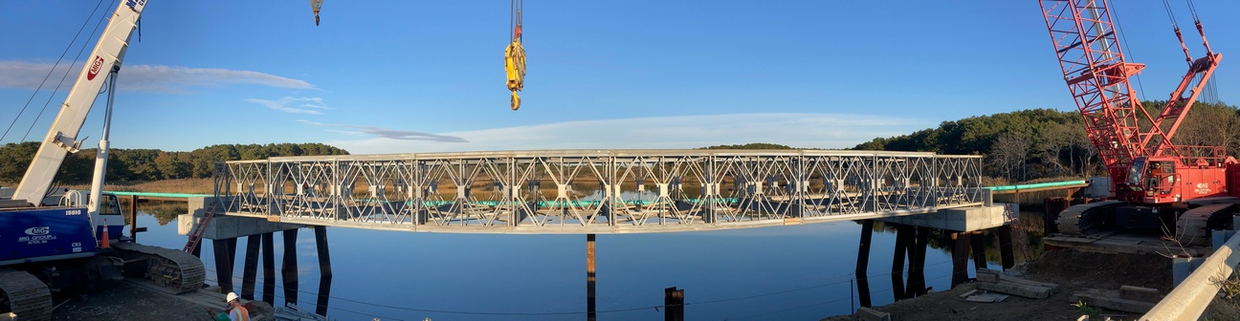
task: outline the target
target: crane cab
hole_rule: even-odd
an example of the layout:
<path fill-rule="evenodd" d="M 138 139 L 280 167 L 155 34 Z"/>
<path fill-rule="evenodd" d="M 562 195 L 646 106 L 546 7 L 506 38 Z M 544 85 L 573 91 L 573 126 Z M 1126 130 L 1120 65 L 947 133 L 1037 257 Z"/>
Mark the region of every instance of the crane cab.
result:
<path fill-rule="evenodd" d="M 1127 194 L 1119 196 L 1129 202 L 1145 204 L 1166 204 L 1208 197 L 1227 196 L 1225 166 L 1200 159 L 1187 164 L 1177 157 L 1141 157 L 1133 160 L 1126 183 Z"/>

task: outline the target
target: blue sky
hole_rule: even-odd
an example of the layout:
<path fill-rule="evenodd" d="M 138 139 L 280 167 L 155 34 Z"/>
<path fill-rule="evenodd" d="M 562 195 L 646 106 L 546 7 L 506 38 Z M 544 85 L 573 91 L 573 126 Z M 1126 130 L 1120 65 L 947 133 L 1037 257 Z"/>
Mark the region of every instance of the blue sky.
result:
<path fill-rule="evenodd" d="M 186 151 L 212 144 L 294 142 L 322 142 L 344 148 L 356 154 L 578 148 L 694 148 L 709 145 L 766 142 L 809 148 L 846 148 L 876 137 L 903 134 L 964 117 L 1032 108 L 1076 109 L 1063 83 L 1037 1 L 569 1 L 527 1 L 524 40 L 529 65 L 521 111 L 510 111 L 501 58 L 509 36 L 509 1 L 324 1 L 321 26 L 315 26 L 308 1 L 151 1 L 143 14 L 141 36 L 134 35 L 119 81 L 112 137 L 113 147 Z M 98 12 L 75 44 L 70 42 L 96 6 L 96 1 L 23 1 L 11 3 L 0 25 L 0 73 L 0 125 L 17 124 L 0 143 L 17 142 L 34 125 L 26 140 L 41 140 L 69 88 L 48 96 L 59 77 L 36 95 L 34 89 L 64 50 L 79 69 L 100 31 L 91 32 Z M 1161 2 L 1124 0 L 1112 9 L 1124 32 L 1129 60 L 1148 64 L 1141 81 L 1146 99 L 1164 99 L 1187 68 Z M 1226 55 L 1240 48 L 1239 2 L 1216 1 L 1197 4 L 1213 49 Z M 1236 104 L 1240 63 L 1225 58 L 1216 74 L 1220 100 Z M 1172 4 L 1195 57 L 1203 53 L 1183 2 Z M 81 136 L 99 137 L 103 102 L 100 98 Z M 110 0 L 99 6 L 109 11 L 116 7 Z M 14 117 L 31 100 L 22 117 Z"/>

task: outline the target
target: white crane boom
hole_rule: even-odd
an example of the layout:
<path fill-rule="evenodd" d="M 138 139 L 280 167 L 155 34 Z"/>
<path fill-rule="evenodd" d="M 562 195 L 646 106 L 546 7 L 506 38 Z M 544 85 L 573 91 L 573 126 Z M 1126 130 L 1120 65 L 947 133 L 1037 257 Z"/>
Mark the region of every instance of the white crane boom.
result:
<path fill-rule="evenodd" d="M 22 200 L 39 206 L 44 196 L 50 188 L 56 173 L 68 152 L 77 152 L 81 142 L 77 140 L 81 128 L 109 73 L 120 68 L 130 37 L 147 2 L 146 0 L 125 0 L 119 5 L 69 93 L 54 122 L 13 195 L 13 200 Z"/>

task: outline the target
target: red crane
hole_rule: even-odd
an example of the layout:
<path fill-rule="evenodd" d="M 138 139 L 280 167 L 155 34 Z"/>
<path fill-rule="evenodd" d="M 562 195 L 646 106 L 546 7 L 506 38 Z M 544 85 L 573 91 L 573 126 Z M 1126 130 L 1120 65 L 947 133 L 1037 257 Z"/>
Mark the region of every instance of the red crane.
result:
<path fill-rule="evenodd" d="M 1067 85 L 1084 120 L 1087 135 L 1108 169 L 1114 202 L 1065 210 L 1068 232 L 1078 232 L 1101 223 L 1132 227 L 1167 227 L 1185 214 L 1202 215 L 1188 211 L 1206 203 L 1218 201 L 1218 197 L 1228 196 L 1228 167 L 1235 167 L 1236 160 L 1226 156 L 1221 146 L 1189 146 L 1173 144 L 1172 139 L 1223 56 L 1211 50 L 1199 19 L 1195 23 L 1206 52 L 1204 57 L 1193 59 L 1177 25 L 1175 31 L 1190 68 L 1157 115 L 1151 115 L 1142 105 L 1129 80 L 1144 68 L 1144 64 L 1126 61 L 1108 3 L 1104 0 L 1038 0 Z M 1212 210 L 1206 217 L 1220 213 Z"/>

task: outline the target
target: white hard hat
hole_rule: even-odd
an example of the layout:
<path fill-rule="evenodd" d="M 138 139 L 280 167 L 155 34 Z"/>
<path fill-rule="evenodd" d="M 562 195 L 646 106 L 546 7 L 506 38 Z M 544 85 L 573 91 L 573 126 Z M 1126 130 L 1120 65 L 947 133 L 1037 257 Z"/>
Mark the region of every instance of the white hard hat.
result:
<path fill-rule="evenodd" d="M 226 302 L 231 302 L 238 299 L 239 297 L 236 293 L 232 292 L 229 292 L 226 296 Z"/>

